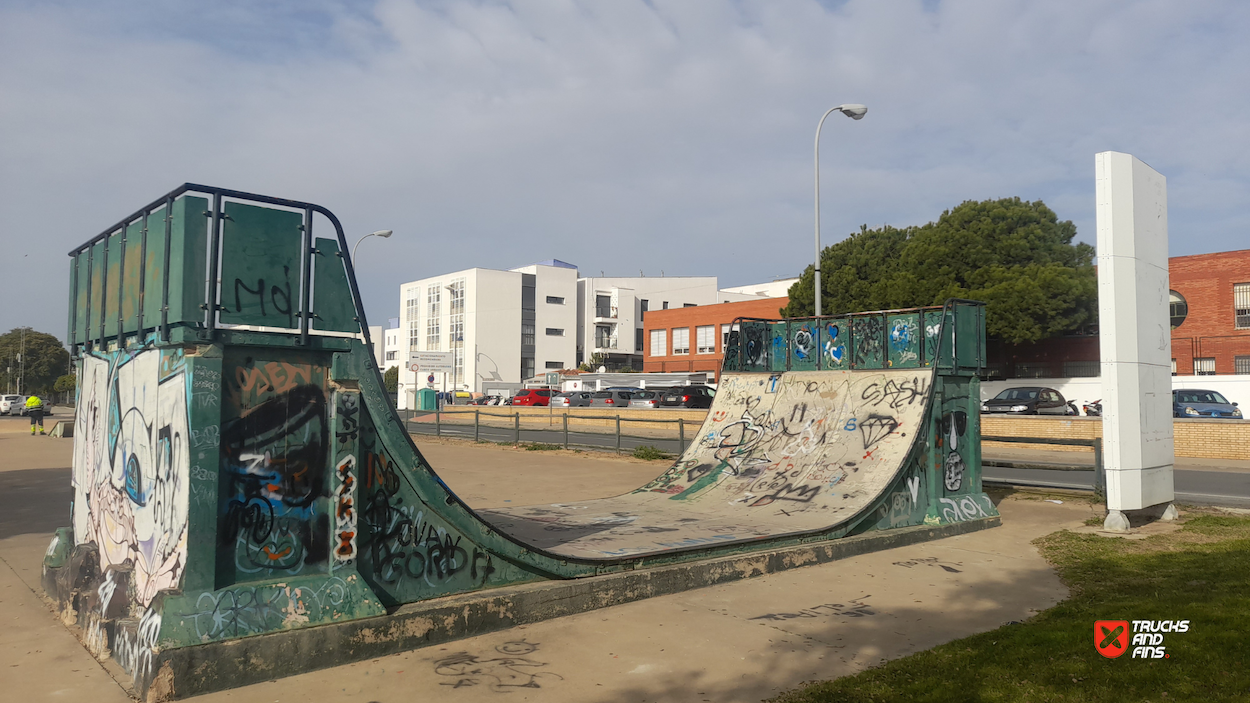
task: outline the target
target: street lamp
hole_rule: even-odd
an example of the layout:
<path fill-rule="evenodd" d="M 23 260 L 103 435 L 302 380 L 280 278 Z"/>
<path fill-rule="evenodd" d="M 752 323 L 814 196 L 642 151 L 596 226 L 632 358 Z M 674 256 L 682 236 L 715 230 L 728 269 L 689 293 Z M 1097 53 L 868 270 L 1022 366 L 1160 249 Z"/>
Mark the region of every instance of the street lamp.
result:
<path fill-rule="evenodd" d="M 362 236 L 353 247 L 351 260 L 354 268 L 356 257 L 356 252 L 361 242 L 363 242 L 366 238 L 374 236 L 382 238 L 388 238 L 393 234 L 393 230 L 380 230 Z"/>
<path fill-rule="evenodd" d="M 820 191 L 819 168 L 819 144 L 821 129 L 826 118 L 834 112 L 840 112 L 855 120 L 862 119 L 867 111 L 867 107 L 861 104 L 844 104 L 830 109 L 822 117 L 818 125 L 815 138 L 815 266 L 814 270 L 815 298 L 815 314 L 818 318 L 822 313 L 822 302 L 820 272 L 821 249 L 820 240 Z"/>

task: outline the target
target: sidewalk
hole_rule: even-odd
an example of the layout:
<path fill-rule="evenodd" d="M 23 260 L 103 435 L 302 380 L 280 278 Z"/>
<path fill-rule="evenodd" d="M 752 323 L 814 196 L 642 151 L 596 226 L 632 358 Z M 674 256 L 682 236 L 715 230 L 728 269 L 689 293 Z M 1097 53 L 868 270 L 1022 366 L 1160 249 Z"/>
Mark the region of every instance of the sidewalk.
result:
<path fill-rule="evenodd" d="M 1029 542 L 1056 529 L 1079 527 L 1095 510 L 1086 502 L 1049 503 L 1025 496 L 1002 501 L 1003 527 L 572 616 L 428 648 L 199 697 L 191 700 L 252 703 L 325 701 L 494 700 L 500 692 L 517 701 L 756 701 L 810 680 L 836 677 L 1034 614 L 1066 597 L 1066 589 Z M 68 519 L 68 502 L 50 515 L 31 517 L 26 527 L 7 525 L 0 535 L 0 618 L 11 625 L 0 633 L 0 648 L 6 663 L 0 681 L 16 700 L 84 700 L 120 703 L 129 699 L 36 595 L 41 561 L 52 528 Z M 477 507 L 574 500 L 629 491 L 657 474 L 663 463 L 568 452 L 537 452 L 425 439 L 421 449 L 450 487 Z M 0 435 L 0 447 L 11 460 L 0 471 L 0 512 L 16 508 L 12 486 L 28 472 L 19 463 L 68 466 L 70 441 Z"/>

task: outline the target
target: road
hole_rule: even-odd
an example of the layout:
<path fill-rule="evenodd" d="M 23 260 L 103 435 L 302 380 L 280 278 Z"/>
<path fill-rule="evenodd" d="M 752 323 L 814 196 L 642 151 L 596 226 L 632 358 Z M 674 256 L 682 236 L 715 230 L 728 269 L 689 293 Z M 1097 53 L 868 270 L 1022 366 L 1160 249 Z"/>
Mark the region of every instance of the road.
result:
<path fill-rule="evenodd" d="M 1187 504 L 1250 507 L 1250 471 L 1189 469 L 1181 465 L 1175 472 L 1176 499 Z M 986 447 L 985 483 L 1084 490 L 1092 490 L 1094 470 L 1011 468 L 989 465 L 997 459 L 1008 459 L 1019 462 L 1022 457 L 1032 456 L 1043 458 L 1029 463 L 1043 465 L 1056 456 L 1054 452 L 1023 452 L 1014 448 L 1000 457 L 996 448 Z M 570 446 L 613 451 L 616 447 L 615 433 L 581 432 L 569 431 Z M 630 454 L 636 446 L 649 445 L 672 454 L 680 453 L 680 443 L 675 439 L 621 437 L 622 452 Z M 519 434 L 522 442 L 562 444 L 565 438 L 562 430 L 532 430 L 522 429 Z M 496 442 L 513 442 L 515 437 L 513 428 L 481 426 L 479 440 Z M 441 431 L 443 436 L 472 439 L 475 433 L 472 426 L 442 424 Z M 1074 465 L 1091 464 L 1090 454 L 1069 453 L 1065 461 Z M 435 427 L 428 423 L 409 423 L 413 434 L 435 434 Z M 689 431 L 686 443 L 693 442 L 695 431 Z"/>

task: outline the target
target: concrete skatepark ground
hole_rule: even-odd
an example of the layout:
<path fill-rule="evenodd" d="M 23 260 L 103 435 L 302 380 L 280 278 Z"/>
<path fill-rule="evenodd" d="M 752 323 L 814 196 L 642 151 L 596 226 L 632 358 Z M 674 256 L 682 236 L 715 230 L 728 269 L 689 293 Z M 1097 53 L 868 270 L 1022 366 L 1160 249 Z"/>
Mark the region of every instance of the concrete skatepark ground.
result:
<path fill-rule="evenodd" d="M 437 695 L 441 701 L 492 699 L 504 691 L 517 700 L 587 701 L 600 700 L 759 700 L 807 681 L 849 675 L 877 663 L 1024 618 L 1065 598 L 1066 590 L 1029 542 L 1058 529 L 1079 527 L 1097 509 L 1079 498 L 1060 505 L 1014 496 L 999 504 L 1004 524 L 998 528 L 595 611 L 404 653 L 198 697 L 206 701 L 410 701 Z M 71 442 L 27 436 L 20 423 L 0 423 L 0 449 L 7 460 L 0 471 L 4 486 L 0 546 L 0 616 L 8 626 L 0 634 L 0 650 L 6 663 L 0 680 L 14 700 L 130 700 L 104 667 L 125 679 L 114 661 L 96 662 L 39 597 L 40 562 L 55 527 L 65 523 Z M 575 501 L 631 490 L 656 475 L 659 464 L 588 454 L 530 452 L 421 438 L 424 452 L 453 490 L 481 508 L 503 508 L 546 500 Z"/>

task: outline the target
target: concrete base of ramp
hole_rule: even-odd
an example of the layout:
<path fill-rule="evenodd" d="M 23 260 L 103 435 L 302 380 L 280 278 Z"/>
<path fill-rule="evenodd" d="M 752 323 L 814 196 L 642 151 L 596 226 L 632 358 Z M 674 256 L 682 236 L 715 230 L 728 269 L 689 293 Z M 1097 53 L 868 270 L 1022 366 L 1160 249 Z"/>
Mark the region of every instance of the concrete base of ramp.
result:
<path fill-rule="evenodd" d="M 908 528 L 705 561 L 564 581 L 536 583 L 464 594 L 405 605 L 387 615 L 153 653 L 155 678 L 147 696 L 148 702 L 179 699 L 419 648 L 517 626 L 673 593 L 745 579 L 995 527 L 1002 523 L 998 516 L 954 524 Z"/>

